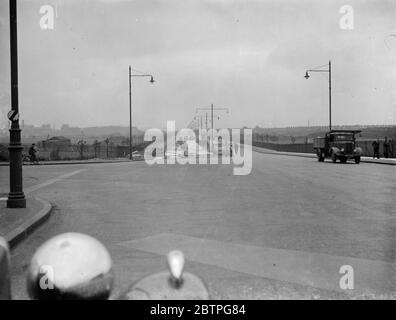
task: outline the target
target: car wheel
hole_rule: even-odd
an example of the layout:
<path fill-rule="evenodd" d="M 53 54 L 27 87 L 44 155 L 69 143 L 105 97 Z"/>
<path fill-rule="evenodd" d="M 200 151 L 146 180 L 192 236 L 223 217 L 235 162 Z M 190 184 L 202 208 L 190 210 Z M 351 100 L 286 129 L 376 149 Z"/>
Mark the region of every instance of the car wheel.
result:
<path fill-rule="evenodd" d="M 337 158 L 336 154 L 334 153 L 332 153 L 331 158 L 334 164 L 336 162 Z"/>
<path fill-rule="evenodd" d="M 355 159 L 355 163 L 358 164 L 360 163 L 360 156 L 356 156 Z"/>

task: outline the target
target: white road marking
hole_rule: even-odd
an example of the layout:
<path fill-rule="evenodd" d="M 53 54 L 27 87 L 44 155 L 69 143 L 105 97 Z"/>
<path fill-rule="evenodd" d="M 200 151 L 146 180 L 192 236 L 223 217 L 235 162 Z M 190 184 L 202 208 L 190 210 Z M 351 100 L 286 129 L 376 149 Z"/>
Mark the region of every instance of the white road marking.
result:
<path fill-rule="evenodd" d="M 27 188 L 24 190 L 25 194 L 28 194 L 32 192 L 48 186 L 59 181 L 66 179 L 70 177 L 86 170 L 87 169 L 81 169 L 76 171 L 75 171 L 65 174 L 64 174 L 52 179 L 50 179 L 40 184 L 35 185 Z"/>
<path fill-rule="evenodd" d="M 364 293 L 387 294 L 396 292 L 395 282 L 396 276 L 396 263 L 391 263 L 380 261 L 301 251 L 260 247 L 206 239 L 202 239 L 178 234 L 161 234 L 153 236 L 119 243 L 120 245 L 139 250 L 162 255 L 166 255 L 170 250 L 177 249 L 183 251 L 187 260 L 219 267 L 256 276 L 305 285 L 325 289 L 346 292 L 339 287 L 341 275 L 339 272 L 342 265 L 350 265 L 354 270 L 354 288 L 353 293 Z"/>

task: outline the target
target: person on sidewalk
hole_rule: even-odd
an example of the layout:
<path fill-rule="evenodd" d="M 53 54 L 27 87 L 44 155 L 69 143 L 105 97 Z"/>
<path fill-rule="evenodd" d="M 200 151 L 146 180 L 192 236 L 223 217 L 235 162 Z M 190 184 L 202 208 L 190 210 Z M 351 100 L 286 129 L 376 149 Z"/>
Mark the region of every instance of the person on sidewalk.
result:
<path fill-rule="evenodd" d="M 372 143 L 373 149 L 373 159 L 375 159 L 376 155 L 378 160 L 380 158 L 379 153 L 379 139 L 378 139 L 372 142 L 374 143 Z"/>
<path fill-rule="evenodd" d="M 33 143 L 29 149 L 30 162 L 33 164 L 38 164 L 37 154 L 38 152 L 36 145 Z"/>
<path fill-rule="evenodd" d="M 389 147 L 390 145 L 389 153 L 389 157 L 392 158 L 394 157 L 395 143 L 396 141 L 391 139 L 389 139 Z"/>
<path fill-rule="evenodd" d="M 383 146 L 384 150 L 384 156 L 385 158 L 389 158 L 390 144 L 386 136 L 385 139 Z"/>

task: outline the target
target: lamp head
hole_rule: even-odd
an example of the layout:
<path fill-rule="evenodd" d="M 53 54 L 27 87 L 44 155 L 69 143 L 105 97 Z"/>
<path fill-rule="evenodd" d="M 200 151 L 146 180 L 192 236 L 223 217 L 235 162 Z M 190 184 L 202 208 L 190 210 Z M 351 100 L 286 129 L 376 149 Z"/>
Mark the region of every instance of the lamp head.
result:
<path fill-rule="evenodd" d="M 154 80 L 153 76 L 151 76 L 150 83 L 153 84 L 154 84 L 155 81 Z"/>
<path fill-rule="evenodd" d="M 307 79 L 310 77 L 308 73 L 308 71 L 306 71 L 306 73 L 304 77 Z"/>

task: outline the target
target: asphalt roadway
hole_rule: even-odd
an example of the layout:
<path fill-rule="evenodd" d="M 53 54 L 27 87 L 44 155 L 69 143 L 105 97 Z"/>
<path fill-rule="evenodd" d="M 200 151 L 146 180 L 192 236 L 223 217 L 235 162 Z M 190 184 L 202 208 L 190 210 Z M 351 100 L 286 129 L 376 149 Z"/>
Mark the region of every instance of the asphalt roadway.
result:
<path fill-rule="evenodd" d="M 319 163 L 315 159 L 268 154 L 253 153 L 253 170 L 248 176 L 233 176 L 232 165 L 148 165 L 143 161 L 120 163 L 43 166 L 24 166 L 25 192 L 49 201 L 55 206 L 52 217 L 12 251 L 12 271 L 13 295 L 15 299 L 26 299 L 25 280 L 26 269 L 35 250 L 44 241 L 57 234 L 70 231 L 86 233 L 99 239 L 108 249 L 113 259 L 116 278 L 115 296 L 135 281 L 146 275 L 165 270 L 164 255 L 171 249 L 178 248 L 183 250 L 187 259 L 186 270 L 202 277 L 208 286 L 212 299 L 315 299 L 396 298 L 396 172 L 394 166 L 363 163 Z M 340 268 L 346 265 L 352 267 L 354 274 L 353 289 L 342 289 Z M 0 193 L 7 193 L 8 167 L 0 167 Z"/>

